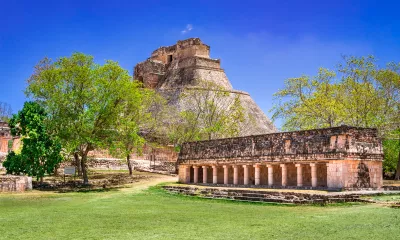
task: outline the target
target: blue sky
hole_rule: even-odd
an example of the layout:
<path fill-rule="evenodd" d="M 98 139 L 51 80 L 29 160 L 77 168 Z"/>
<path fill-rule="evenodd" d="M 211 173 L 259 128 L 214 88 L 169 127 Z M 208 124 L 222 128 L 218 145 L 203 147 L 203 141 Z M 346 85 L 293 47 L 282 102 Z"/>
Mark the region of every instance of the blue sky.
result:
<path fill-rule="evenodd" d="M 26 86 L 26 80 L 32 73 L 34 65 L 42 58 L 46 56 L 53 58 L 68 56 L 73 52 L 78 51 L 93 55 L 98 63 L 103 63 L 107 59 L 116 60 L 131 73 L 135 64 L 146 59 L 152 51 L 160 46 L 174 44 L 177 40 L 192 37 L 199 37 L 207 44 L 211 46 L 211 58 L 221 58 L 222 65 L 235 89 L 248 91 L 268 116 L 273 103 L 273 93 L 283 87 L 283 82 L 286 78 L 299 76 L 303 74 L 314 75 L 319 67 L 334 68 L 343 55 L 375 55 L 382 66 L 389 61 L 400 62 L 400 18 L 398 1 L 253 1 L 249 0 L 245 1 L 132 1 L 73 1 L 44 1 L 0 0 L 0 101 L 10 103 L 14 112 L 22 108 L 25 97 L 23 92 Z M 186 28 L 189 23 L 192 27 Z"/>

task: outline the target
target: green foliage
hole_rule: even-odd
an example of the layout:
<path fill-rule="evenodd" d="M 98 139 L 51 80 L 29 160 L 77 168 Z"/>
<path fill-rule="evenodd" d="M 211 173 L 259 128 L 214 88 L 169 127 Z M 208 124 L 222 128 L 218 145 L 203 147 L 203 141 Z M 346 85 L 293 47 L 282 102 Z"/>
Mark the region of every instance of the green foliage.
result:
<path fill-rule="evenodd" d="M 50 114 L 50 121 L 49 125 L 52 132 L 60 138 L 67 152 L 77 152 L 81 158 L 84 183 L 88 183 L 86 162 L 89 151 L 107 146 L 115 134 L 115 129 L 119 129 L 120 118 L 126 112 L 126 101 L 131 101 L 127 97 L 135 94 L 142 89 L 133 82 L 127 71 L 121 68 L 117 62 L 108 61 L 103 65 L 96 64 L 91 56 L 75 52 L 72 56 L 60 58 L 53 62 L 49 59 L 45 58 L 35 67 L 35 71 L 28 81 L 27 95 L 40 102 Z M 127 126 L 132 129 L 136 126 Z M 138 136 L 129 136 L 135 138 Z"/>
<path fill-rule="evenodd" d="M 8 149 L 12 149 L 13 147 L 13 140 L 9 140 L 8 143 Z"/>
<path fill-rule="evenodd" d="M 13 173 L 17 174 L 25 172 L 26 164 L 23 160 L 20 154 L 16 154 L 15 152 L 11 152 L 7 155 L 6 159 L 3 164 L 3 167 L 5 167 L 7 171 L 7 173 L 13 174 Z"/>
<path fill-rule="evenodd" d="M 285 88 L 274 94 L 277 101 L 272 110 L 274 119 L 280 118 L 284 119 L 283 130 L 294 130 L 337 126 L 342 124 L 363 127 L 375 127 L 379 129 L 382 135 L 386 135 L 396 129 L 400 129 L 400 64 L 389 63 L 386 68 L 380 68 L 376 66 L 375 59 L 371 56 L 369 57 L 345 57 L 344 62 L 340 64 L 336 72 L 321 68 L 315 77 L 304 76 L 297 78 L 291 78 L 285 81 Z"/>
<path fill-rule="evenodd" d="M 142 152 L 142 149 L 146 141 L 154 141 L 158 136 L 162 127 L 162 120 L 165 113 L 164 111 L 166 103 L 165 99 L 151 89 L 142 88 L 142 84 L 136 81 L 134 81 L 131 86 L 125 94 L 122 104 L 122 111 L 113 129 L 115 134 L 110 139 L 110 151 L 112 155 L 123 158 L 126 158 L 131 175 L 132 173 L 132 166 L 130 165 L 129 156 L 135 151 L 139 156 Z"/>
<path fill-rule="evenodd" d="M 246 121 L 250 121 L 250 117 L 246 116 L 239 95 L 231 93 L 212 82 L 206 81 L 199 81 L 195 87 L 187 88 L 181 93 L 180 98 L 183 106 L 176 121 L 172 126 L 172 129 L 169 134 L 170 138 L 177 144 L 187 141 L 193 141 L 238 136 L 244 129 L 246 125 Z"/>
<path fill-rule="evenodd" d="M 18 174 L 22 173 L 31 176 L 36 176 L 38 179 L 42 177 L 46 174 L 52 174 L 57 164 L 61 162 L 61 157 L 60 153 L 61 149 L 61 145 L 57 140 L 52 138 L 48 133 L 45 125 L 47 116 L 44 109 L 40 105 L 35 102 L 26 102 L 22 110 L 10 119 L 10 125 L 12 136 L 19 136 L 23 137 L 23 143 L 21 153 L 19 154 L 12 152 L 8 155 L 4 165 L 7 170 L 7 173 L 14 174 Z"/>
<path fill-rule="evenodd" d="M 395 172 L 397 167 L 398 159 L 400 148 L 400 140 L 388 139 L 384 140 L 383 141 L 384 157 L 383 168 L 385 173 L 393 173 Z"/>
<path fill-rule="evenodd" d="M 307 76 L 302 76 L 298 78 L 290 78 L 285 81 L 285 88 L 274 94 L 275 97 L 279 100 L 278 104 L 274 106 L 273 111 L 274 111 L 273 118 L 274 119 L 281 117 L 285 119 L 283 127 L 285 130 L 308 129 L 319 127 L 331 127 L 340 124 L 340 118 L 339 113 L 342 109 L 340 103 L 341 99 L 339 86 L 333 82 L 336 75 L 336 73 L 327 69 L 320 68 L 317 76 L 311 78 Z"/>

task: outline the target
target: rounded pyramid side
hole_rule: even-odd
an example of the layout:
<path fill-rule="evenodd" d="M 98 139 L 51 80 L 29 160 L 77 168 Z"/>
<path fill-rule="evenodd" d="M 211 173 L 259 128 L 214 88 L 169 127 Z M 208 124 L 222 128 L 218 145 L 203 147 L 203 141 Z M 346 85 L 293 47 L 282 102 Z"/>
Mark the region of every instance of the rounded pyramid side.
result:
<path fill-rule="evenodd" d="M 242 93 L 240 99 L 245 110 L 245 111 L 250 118 L 250 126 L 248 127 L 248 131 L 244 131 L 242 134 L 243 136 L 250 135 L 255 135 L 273 133 L 278 132 L 278 130 L 272 122 L 265 114 L 261 109 L 251 97 L 249 94 L 245 93 L 243 95 Z"/>

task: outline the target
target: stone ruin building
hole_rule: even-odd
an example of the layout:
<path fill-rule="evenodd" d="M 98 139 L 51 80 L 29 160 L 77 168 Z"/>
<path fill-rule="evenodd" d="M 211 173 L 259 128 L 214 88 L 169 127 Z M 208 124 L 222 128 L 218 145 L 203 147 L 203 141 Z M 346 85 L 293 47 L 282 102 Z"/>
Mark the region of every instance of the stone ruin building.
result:
<path fill-rule="evenodd" d="M 275 127 L 259 107 L 253 100 L 248 93 L 242 91 L 234 90 L 224 71 L 221 67 L 221 60 L 210 58 L 210 47 L 206 45 L 198 38 L 191 38 L 186 40 L 178 41 L 175 45 L 157 48 L 147 60 L 137 64 L 134 68 L 134 79 L 141 81 L 147 88 L 155 89 L 162 94 L 168 99 L 169 103 L 175 106 L 179 109 L 185 108 L 185 103 L 180 100 L 179 96 L 182 91 L 190 91 L 190 89 L 202 90 L 198 83 L 199 80 L 211 82 L 221 87 L 232 96 L 239 95 L 243 107 L 248 116 L 252 116 L 252 121 L 244 135 L 273 133 L 277 131 Z"/>
<path fill-rule="evenodd" d="M 9 152 L 9 151 L 14 150 L 14 151 L 20 148 L 20 146 L 21 142 L 19 137 L 12 137 L 9 125 L 5 122 L 0 120 L 0 170 L 4 169 L 3 168 L 2 164 L 6 157 Z"/>
<path fill-rule="evenodd" d="M 377 137 L 377 129 L 371 129 L 343 126 L 331 128 L 278 133 L 205 141 L 184 143 L 178 158 L 179 170 L 179 182 L 186 183 L 212 185 L 235 186 L 267 187 L 278 188 L 285 187 L 335 189 L 378 189 L 382 187 L 382 168 L 383 154 L 381 140 Z"/>
<path fill-rule="evenodd" d="M 9 143 L 10 140 L 12 140 L 12 138 L 9 126 L 8 125 L 6 122 L 0 120 L 0 155 L 3 154 L 3 155 L 8 153 Z"/>
<path fill-rule="evenodd" d="M 9 125 L 5 122 L 0 120 L 0 164 L 3 157 L 7 155 L 9 151 L 14 151 L 20 148 L 21 142 L 19 137 L 14 137 L 11 135 L 11 131 Z"/>
<path fill-rule="evenodd" d="M 23 192 L 26 190 L 32 190 L 32 177 L 24 176 L 2 175 L 0 173 L 0 192 Z M 14 150 L 14 151 L 20 147 L 20 139 L 17 137 L 12 137 L 9 125 L 5 122 L 0 120 L 0 170 L 4 170 L 2 164 L 6 157 L 9 151 Z"/>

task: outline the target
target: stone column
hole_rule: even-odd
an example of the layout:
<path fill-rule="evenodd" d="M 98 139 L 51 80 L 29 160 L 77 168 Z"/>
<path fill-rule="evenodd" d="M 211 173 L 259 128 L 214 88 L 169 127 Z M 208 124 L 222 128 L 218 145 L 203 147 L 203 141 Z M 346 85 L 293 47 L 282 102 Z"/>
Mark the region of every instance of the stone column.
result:
<path fill-rule="evenodd" d="M 232 184 L 237 185 L 238 185 L 238 179 L 239 181 L 238 176 L 238 166 L 236 165 L 233 166 L 234 172 L 234 183 Z"/>
<path fill-rule="evenodd" d="M 217 184 L 218 183 L 217 172 L 217 166 L 212 166 L 213 170 L 213 184 Z"/>
<path fill-rule="evenodd" d="M 249 183 L 249 169 L 247 165 L 243 165 L 244 171 L 244 185 L 248 185 Z"/>
<path fill-rule="evenodd" d="M 303 185 L 302 167 L 302 164 L 295 164 L 295 165 L 297 169 L 297 185 L 298 187 L 302 187 Z"/>
<path fill-rule="evenodd" d="M 269 164 L 267 165 L 268 171 L 268 186 L 272 186 L 273 184 L 273 180 L 274 182 L 273 177 L 273 165 Z"/>
<path fill-rule="evenodd" d="M 227 165 L 225 165 L 223 166 L 224 170 L 224 184 L 228 184 L 228 174 L 229 166 Z"/>
<path fill-rule="evenodd" d="M 202 166 L 203 170 L 203 183 L 207 183 L 207 172 L 208 166 Z"/>
<path fill-rule="evenodd" d="M 284 164 L 280 164 L 282 175 L 282 184 L 283 188 L 285 186 L 287 186 L 287 166 Z"/>
<path fill-rule="evenodd" d="M 198 182 L 198 168 L 200 167 L 197 166 L 193 166 L 194 172 L 194 174 L 193 183 L 197 184 Z"/>
<path fill-rule="evenodd" d="M 312 187 L 317 187 L 317 165 L 314 163 L 310 163 L 311 169 L 311 177 Z"/>
<path fill-rule="evenodd" d="M 187 184 L 190 183 L 190 166 L 184 166 L 185 179 L 185 183 Z"/>
<path fill-rule="evenodd" d="M 255 170 L 255 185 L 260 185 L 260 166 L 261 165 L 257 164 L 255 166 L 254 164 Z"/>

